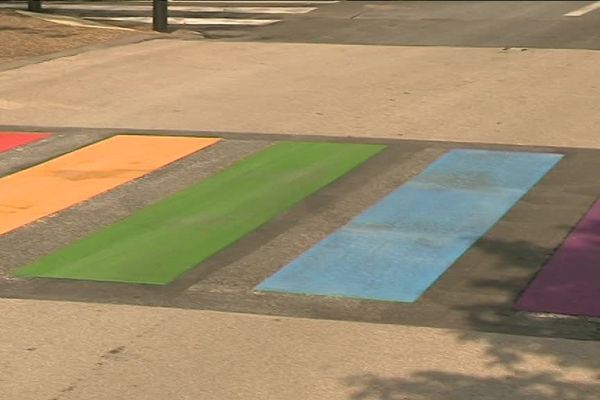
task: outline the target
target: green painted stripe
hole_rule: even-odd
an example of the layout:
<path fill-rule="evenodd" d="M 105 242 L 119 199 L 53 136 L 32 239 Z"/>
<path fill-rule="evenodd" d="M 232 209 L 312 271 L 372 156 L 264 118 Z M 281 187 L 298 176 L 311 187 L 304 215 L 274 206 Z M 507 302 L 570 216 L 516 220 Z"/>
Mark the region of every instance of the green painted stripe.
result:
<path fill-rule="evenodd" d="M 322 143 L 280 142 L 181 192 L 134 214 L 119 222 L 16 271 L 15 276 L 58 278 L 150 284 L 166 284 L 281 213 L 311 194 L 335 180 L 385 148 L 379 145 Z"/>

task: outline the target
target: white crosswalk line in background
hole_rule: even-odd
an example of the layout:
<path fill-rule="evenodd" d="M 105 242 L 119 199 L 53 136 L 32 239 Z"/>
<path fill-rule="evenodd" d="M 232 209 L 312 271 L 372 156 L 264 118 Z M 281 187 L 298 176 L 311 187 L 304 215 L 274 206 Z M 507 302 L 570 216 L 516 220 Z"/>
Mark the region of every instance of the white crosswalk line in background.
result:
<path fill-rule="evenodd" d="M 298 5 L 309 5 L 328 4 L 332 4 L 339 3 L 339 0 L 327 1 L 326 0 L 320 1 L 297 1 L 275 0 L 270 0 L 254 1 L 248 0 L 232 1 L 227 0 L 223 1 L 196 1 L 196 3 L 209 4 L 227 3 L 228 4 L 270 4 L 275 5 L 275 4 Z M 169 0 L 169 3 L 187 3 L 194 2 L 193 0 Z"/>
<path fill-rule="evenodd" d="M 193 6 L 183 6 L 171 5 L 168 10 L 175 11 L 181 11 L 213 13 L 220 12 L 260 14 L 301 14 L 316 10 L 314 7 L 215 7 Z M 120 5 L 98 4 L 87 4 L 77 3 L 75 4 L 52 4 L 46 8 L 57 10 L 84 10 L 121 11 L 152 11 L 152 5 Z"/>
<path fill-rule="evenodd" d="M 168 20 L 169 24 L 178 25 L 176 24 L 197 25 L 206 27 L 215 26 L 264 26 L 278 22 L 287 15 L 297 15 L 306 14 L 318 9 L 312 6 L 338 3 L 340 1 L 285 1 L 267 0 L 245 1 L 177 1 L 169 1 L 169 11 L 176 15 L 170 15 Z M 45 1 L 43 7 L 48 11 L 89 20 L 104 21 L 117 21 L 139 23 L 152 23 L 152 5 L 151 1 L 108 2 L 101 4 L 86 1 L 74 2 L 57 2 Z M 11 8 L 22 9 L 26 7 L 26 1 L 19 3 L 0 3 L 0 8 Z M 220 14 L 217 18 L 199 15 L 200 13 L 211 14 L 209 13 Z M 241 18 L 244 14 L 248 14 L 248 18 Z"/>
<path fill-rule="evenodd" d="M 257 19 L 243 19 L 221 18 L 204 18 L 182 17 L 169 17 L 168 20 L 169 24 L 179 24 L 202 25 L 236 25 L 259 26 L 271 24 L 281 20 Z M 126 16 L 122 17 L 85 17 L 85 19 L 92 20 L 102 20 L 125 21 L 145 23 L 152 23 L 152 17 L 129 17 Z"/>

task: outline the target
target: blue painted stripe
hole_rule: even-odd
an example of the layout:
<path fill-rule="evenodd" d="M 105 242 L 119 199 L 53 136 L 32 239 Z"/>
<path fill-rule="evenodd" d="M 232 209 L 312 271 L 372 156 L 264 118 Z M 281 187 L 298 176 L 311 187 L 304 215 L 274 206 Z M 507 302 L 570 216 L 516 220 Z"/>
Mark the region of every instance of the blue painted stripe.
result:
<path fill-rule="evenodd" d="M 415 178 L 400 187 L 346 225 L 316 245 L 287 266 L 260 284 L 256 290 L 301 294 L 335 296 L 405 302 L 413 302 L 483 235 L 562 158 L 561 154 L 470 150 L 454 150 L 445 154 Z"/>

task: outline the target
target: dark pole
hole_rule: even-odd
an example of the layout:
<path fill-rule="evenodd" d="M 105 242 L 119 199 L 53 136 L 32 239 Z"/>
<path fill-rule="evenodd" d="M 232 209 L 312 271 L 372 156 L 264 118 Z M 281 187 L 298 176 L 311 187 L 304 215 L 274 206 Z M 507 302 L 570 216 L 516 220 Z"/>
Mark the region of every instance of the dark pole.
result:
<path fill-rule="evenodd" d="M 28 0 L 28 10 L 32 12 L 41 12 L 42 10 L 42 4 L 41 0 Z"/>
<path fill-rule="evenodd" d="M 160 32 L 166 32 L 168 29 L 168 20 L 167 22 L 168 14 L 168 8 L 167 4 L 168 4 L 167 0 L 153 0 L 153 30 Z"/>

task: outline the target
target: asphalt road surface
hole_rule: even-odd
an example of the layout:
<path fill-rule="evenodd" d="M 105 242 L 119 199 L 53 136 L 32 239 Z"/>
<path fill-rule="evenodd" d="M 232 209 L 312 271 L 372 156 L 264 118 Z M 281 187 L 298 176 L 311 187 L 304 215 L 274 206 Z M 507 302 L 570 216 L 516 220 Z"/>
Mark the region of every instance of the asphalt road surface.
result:
<path fill-rule="evenodd" d="M 490 47 L 571 48 L 576 49 L 600 49 L 600 8 L 597 2 L 559 1 L 414 1 L 380 2 L 355 1 L 340 3 L 324 8 L 301 19 L 291 20 L 284 24 L 265 27 L 253 32 L 249 38 L 256 40 L 359 44 L 375 44 L 431 46 Z"/>
<path fill-rule="evenodd" d="M 171 29 L 184 28 L 202 32 L 208 39 L 247 41 L 401 45 L 432 46 L 556 48 L 567 49 L 600 49 L 600 3 L 589 1 L 286 1 L 232 1 L 220 2 L 198 1 L 175 1 L 170 4 Z M 45 2 L 45 12 L 84 18 L 124 26 L 135 27 L 150 23 L 151 3 L 134 1 L 120 2 Z M 3 2 L 0 7 L 24 7 L 24 2 Z"/>

